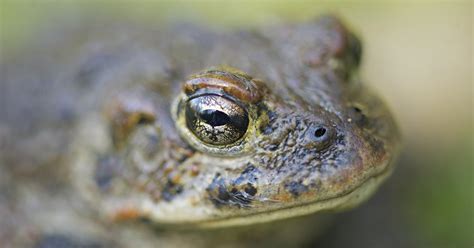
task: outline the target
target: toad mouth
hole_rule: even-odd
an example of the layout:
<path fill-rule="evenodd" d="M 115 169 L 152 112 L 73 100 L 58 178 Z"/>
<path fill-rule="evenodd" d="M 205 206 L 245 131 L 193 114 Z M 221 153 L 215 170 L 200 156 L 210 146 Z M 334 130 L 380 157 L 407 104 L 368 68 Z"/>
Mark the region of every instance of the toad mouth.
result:
<path fill-rule="evenodd" d="M 193 227 L 204 229 L 208 229 L 224 227 L 252 225 L 262 223 L 294 217 L 307 215 L 323 211 L 327 211 L 328 212 L 348 209 L 366 200 L 375 192 L 379 185 L 389 177 L 393 170 L 393 167 L 387 166 L 389 162 L 384 166 L 385 169 L 378 173 L 369 177 L 360 185 L 352 189 L 337 196 L 292 206 L 267 211 L 248 214 L 235 217 L 225 217 L 211 220 L 186 223 L 186 225 L 176 225 L 176 228 L 180 229 L 180 226 Z"/>

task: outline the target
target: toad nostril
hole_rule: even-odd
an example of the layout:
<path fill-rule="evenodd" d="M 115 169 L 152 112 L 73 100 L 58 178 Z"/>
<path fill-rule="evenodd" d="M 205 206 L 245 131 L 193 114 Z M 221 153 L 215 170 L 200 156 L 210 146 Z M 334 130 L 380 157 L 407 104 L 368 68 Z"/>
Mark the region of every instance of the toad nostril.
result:
<path fill-rule="evenodd" d="M 316 149 L 317 151 L 321 151 L 326 148 L 330 146 L 333 142 L 335 137 L 335 130 L 332 128 L 325 125 L 320 125 L 316 124 L 308 129 L 308 132 L 306 132 L 306 136 L 304 144 L 305 147 L 309 149 Z"/>
<path fill-rule="evenodd" d="M 354 106 L 353 109 L 356 113 L 362 113 L 362 110 L 358 107 Z"/>
<path fill-rule="evenodd" d="M 320 127 L 316 129 L 314 133 L 314 135 L 316 138 L 320 138 L 324 136 L 325 135 L 327 131 L 326 128 L 322 127 Z"/>

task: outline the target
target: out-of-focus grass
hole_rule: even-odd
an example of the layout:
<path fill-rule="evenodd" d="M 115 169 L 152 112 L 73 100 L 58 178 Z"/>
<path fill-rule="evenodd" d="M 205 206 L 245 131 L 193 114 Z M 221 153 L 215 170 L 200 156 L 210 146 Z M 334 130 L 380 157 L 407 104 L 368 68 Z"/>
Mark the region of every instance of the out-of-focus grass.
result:
<path fill-rule="evenodd" d="M 472 234 L 474 229 L 473 220 L 474 203 L 473 199 L 472 176 L 472 163 L 473 159 L 472 148 L 472 141 L 467 135 L 465 140 L 459 143 L 458 147 L 450 147 L 451 150 L 438 154 L 423 154 L 420 156 L 430 156 L 428 159 L 422 160 L 426 164 L 423 170 L 417 172 L 418 179 L 418 183 L 406 186 L 407 192 L 406 197 L 402 197 L 404 209 L 403 210 L 410 219 L 409 223 L 413 224 L 419 232 L 418 236 L 420 244 L 432 247 L 469 247 L 473 245 L 474 240 Z"/>
<path fill-rule="evenodd" d="M 415 180 L 409 181 L 400 203 L 400 218 L 408 218 L 417 232 L 414 236 L 420 238 L 420 244 L 429 246 L 456 247 L 473 245 L 473 177 L 472 148 L 473 136 L 472 119 L 473 25 L 473 5 L 471 1 L 346 1 L 342 2 L 280 1 L 86 1 L 32 0 L 0 0 L 0 56 L 7 49 L 14 49 L 34 40 L 34 31 L 40 26 L 58 22 L 65 17 L 74 18 L 78 21 L 91 15 L 113 15 L 119 18 L 160 24 L 170 20 L 195 20 L 216 26 L 237 27 L 292 21 L 306 21 L 322 13 L 337 13 L 362 36 L 364 47 L 364 60 L 362 68 L 362 76 L 385 97 L 399 119 L 410 160 L 405 164 L 400 164 L 400 170 L 408 174 L 415 174 Z M 404 183 L 404 178 L 398 178 L 397 183 Z"/>

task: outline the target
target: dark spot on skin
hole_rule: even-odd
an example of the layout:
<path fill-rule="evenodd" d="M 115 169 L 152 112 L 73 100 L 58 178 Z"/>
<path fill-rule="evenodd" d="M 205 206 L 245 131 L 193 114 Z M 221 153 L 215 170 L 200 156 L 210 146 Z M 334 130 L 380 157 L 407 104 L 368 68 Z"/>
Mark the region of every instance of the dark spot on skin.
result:
<path fill-rule="evenodd" d="M 143 125 L 152 123 L 152 120 L 146 116 L 144 115 L 140 115 L 136 125 L 138 126 L 139 125 Z"/>
<path fill-rule="evenodd" d="M 273 151 L 277 150 L 279 146 L 276 144 L 272 144 L 268 146 L 268 150 Z"/>
<path fill-rule="evenodd" d="M 135 220 L 138 220 L 136 221 L 144 224 L 151 225 L 153 223 L 148 217 L 140 216 Z"/>
<path fill-rule="evenodd" d="M 46 234 L 40 238 L 34 247 L 37 248 L 96 248 L 105 247 L 105 246 L 95 241 L 87 240 L 75 237 L 71 237 L 70 235 L 60 234 Z"/>
<path fill-rule="evenodd" d="M 144 138 L 144 143 L 146 144 L 142 149 L 144 154 L 148 159 L 152 159 L 156 154 L 159 150 L 160 146 L 160 137 L 156 134 L 147 134 L 145 140 Z"/>
<path fill-rule="evenodd" d="M 231 201 L 232 196 L 230 191 L 229 193 L 226 187 L 225 182 L 223 178 L 222 177 L 221 179 L 219 174 L 217 174 L 210 186 L 206 189 L 211 195 L 211 199 L 216 206 L 219 206 L 227 204 L 231 205 L 230 201 Z"/>
<path fill-rule="evenodd" d="M 360 108 L 356 106 L 354 106 L 350 108 L 349 113 L 353 121 L 354 122 L 360 126 L 364 126 L 367 125 L 369 120 L 368 119 L 364 113 L 364 111 Z"/>
<path fill-rule="evenodd" d="M 228 182 L 223 178 L 221 178 L 219 173 L 217 173 L 212 182 L 206 189 L 210 197 L 211 202 L 217 207 L 222 207 L 227 206 L 232 207 L 245 208 L 249 208 L 255 194 L 256 194 L 257 190 L 252 184 L 247 181 L 243 185 L 242 183 L 244 180 L 242 175 L 234 181 Z M 246 172 L 241 173 L 244 175 L 250 175 L 252 171 L 256 171 L 254 166 L 248 166 Z M 252 178 L 253 181 L 257 178 Z"/>
<path fill-rule="evenodd" d="M 258 179 L 260 173 L 261 173 L 253 164 L 249 163 L 245 169 L 242 172 L 239 177 L 238 177 L 234 180 L 233 180 L 232 184 L 241 186 L 246 184 L 247 183 L 256 183 L 256 182 Z"/>
<path fill-rule="evenodd" d="M 219 205 L 223 205 L 229 201 L 230 201 L 231 197 L 231 196 L 227 191 L 224 185 L 219 185 L 218 188 L 218 194 L 217 199 L 214 199 L 214 203 L 219 206 Z"/>
<path fill-rule="evenodd" d="M 70 106 L 67 104 L 61 104 L 61 106 L 58 112 L 59 118 L 62 121 L 66 123 L 71 123 L 77 119 L 77 111 L 74 106 Z"/>
<path fill-rule="evenodd" d="M 98 54 L 91 57 L 86 60 L 80 67 L 76 76 L 76 80 L 79 85 L 83 87 L 88 87 L 93 85 L 97 80 L 100 74 L 116 60 L 112 55 L 108 54 Z"/>
<path fill-rule="evenodd" d="M 385 143 L 379 139 L 376 138 L 372 135 L 367 135 L 365 138 L 372 148 L 374 153 L 374 156 L 383 156 L 384 153 L 385 155 L 386 150 Z"/>
<path fill-rule="evenodd" d="M 272 129 L 271 125 L 267 125 L 269 126 L 265 126 L 262 130 L 262 132 L 264 135 L 268 135 L 272 133 L 273 131 L 273 127 Z"/>
<path fill-rule="evenodd" d="M 278 116 L 277 115 L 275 112 L 269 110 L 265 107 L 261 107 L 262 112 L 266 110 L 268 112 L 264 112 L 268 117 L 269 118 L 268 125 L 264 125 L 260 127 L 260 131 L 265 135 L 269 135 L 270 134 L 274 131 L 274 127 L 270 124 L 273 123 Z"/>
<path fill-rule="evenodd" d="M 257 192 L 257 190 L 252 184 L 248 183 L 246 189 L 245 187 L 245 192 L 250 195 L 252 196 L 256 196 L 255 195 Z"/>
<path fill-rule="evenodd" d="M 118 160 L 114 157 L 110 156 L 107 156 L 103 157 L 99 157 L 97 161 L 97 164 L 95 169 L 94 178 L 96 184 L 102 192 L 104 192 L 108 190 L 111 184 L 113 179 L 119 172 L 120 168 L 120 164 Z"/>
<path fill-rule="evenodd" d="M 170 180 L 168 180 L 166 184 L 165 184 L 161 193 L 161 198 L 168 202 L 174 199 L 178 194 L 182 193 L 183 189 L 183 185 L 174 183 Z"/>
<path fill-rule="evenodd" d="M 286 184 L 285 183 L 285 187 L 288 192 L 290 192 L 293 196 L 297 197 L 303 193 L 307 192 L 308 190 L 308 186 L 304 185 L 300 182 L 291 182 Z"/>
<path fill-rule="evenodd" d="M 245 170 L 240 174 L 243 175 L 244 175 L 252 172 L 256 170 L 256 167 L 253 165 L 249 163 Z"/>

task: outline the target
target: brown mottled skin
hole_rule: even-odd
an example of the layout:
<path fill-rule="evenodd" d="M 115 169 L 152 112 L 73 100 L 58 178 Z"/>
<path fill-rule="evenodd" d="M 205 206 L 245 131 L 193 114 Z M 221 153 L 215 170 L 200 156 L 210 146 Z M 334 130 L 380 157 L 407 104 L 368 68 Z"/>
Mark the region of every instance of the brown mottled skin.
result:
<path fill-rule="evenodd" d="M 305 24 L 268 27 L 247 31 L 214 31 L 190 25 L 177 25 L 167 28 L 148 28 L 138 25 L 120 25 L 107 22 L 109 27 L 80 25 L 54 31 L 35 40 L 28 49 L 1 61 L 2 77 L 2 107 L 0 111 L 1 164 L 0 189 L 0 242 L 15 246 L 76 245 L 129 246 L 152 247 L 156 244 L 169 247 L 206 246 L 206 239 L 216 241 L 222 233 L 257 233 L 269 227 L 261 223 L 278 220 L 278 231 L 287 230 L 286 226 L 302 228 L 302 218 L 289 218 L 317 212 L 350 208 L 367 198 L 391 171 L 399 141 L 399 135 L 392 116 L 381 100 L 361 83 L 357 71 L 361 58 L 360 41 L 334 17 L 324 17 Z M 309 227 L 292 238 L 306 242 L 312 238 Z M 244 239 L 234 238 L 232 248 L 245 243 Z M 249 239 L 265 240 L 265 233 Z M 203 231 L 193 232 L 210 227 L 220 228 Z"/>

